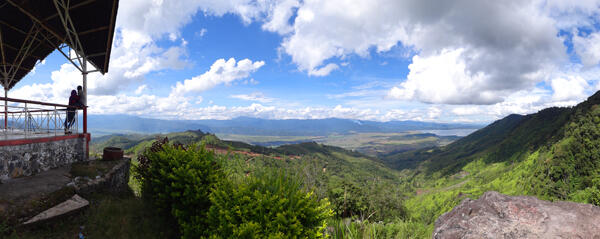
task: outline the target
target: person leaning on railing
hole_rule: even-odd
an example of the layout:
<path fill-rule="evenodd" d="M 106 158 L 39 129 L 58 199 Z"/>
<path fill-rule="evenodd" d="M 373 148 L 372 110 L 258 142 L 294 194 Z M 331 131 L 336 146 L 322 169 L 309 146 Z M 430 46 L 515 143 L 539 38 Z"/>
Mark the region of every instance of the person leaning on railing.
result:
<path fill-rule="evenodd" d="M 68 130 L 70 129 L 70 128 L 73 124 L 75 120 L 75 114 L 77 107 L 82 107 L 83 105 L 80 101 L 80 99 L 77 93 L 77 91 L 73 90 L 71 91 L 71 95 L 69 98 L 69 107 L 67 107 L 67 116 L 65 120 L 64 127 L 65 134 L 69 134 L 72 132 Z"/>
<path fill-rule="evenodd" d="M 81 106 L 84 106 L 86 101 L 85 99 L 85 95 L 84 95 L 82 86 L 78 85 L 80 86 L 77 86 L 77 94 L 79 98 L 79 102 L 81 103 Z"/>

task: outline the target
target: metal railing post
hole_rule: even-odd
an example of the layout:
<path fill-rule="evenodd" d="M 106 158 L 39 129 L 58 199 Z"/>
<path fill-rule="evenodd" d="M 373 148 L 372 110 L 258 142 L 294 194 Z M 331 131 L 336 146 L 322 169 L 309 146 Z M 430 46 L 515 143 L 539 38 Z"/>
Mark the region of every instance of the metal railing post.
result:
<path fill-rule="evenodd" d="M 24 110 L 24 121 L 25 123 L 24 132 L 26 138 L 27 136 L 28 121 L 27 112 L 28 112 L 27 107 L 27 103 L 23 104 L 25 105 Z"/>

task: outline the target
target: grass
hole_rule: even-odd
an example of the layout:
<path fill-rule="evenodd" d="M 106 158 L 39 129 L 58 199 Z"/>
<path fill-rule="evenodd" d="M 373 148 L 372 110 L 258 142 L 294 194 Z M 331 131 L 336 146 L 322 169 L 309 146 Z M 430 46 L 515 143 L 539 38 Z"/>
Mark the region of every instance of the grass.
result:
<path fill-rule="evenodd" d="M 405 239 L 418 238 L 431 238 L 431 231 L 433 231 L 433 226 L 423 226 L 423 224 L 415 222 L 398 220 L 388 223 L 379 223 L 354 221 L 337 219 L 338 220 L 329 220 L 328 225 L 327 232 L 332 239 L 344 238 L 353 239 L 365 239 L 388 238 L 401 238 Z"/>
<path fill-rule="evenodd" d="M 130 177 L 130 185 L 132 191 L 118 196 L 114 195 L 97 193 L 86 198 L 90 203 L 89 207 L 82 211 L 31 227 L 14 228 L 0 221 L 0 238 L 15 239 L 34 239 L 43 238 L 47 239 L 78 238 L 79 233 L 83 233 L 86 238 L 109 238 L 113 239 L 128 238 L 176 238 L 178 234 L 176 227 L 165 221 L 163 216 L 156 214 L 152 206 L 146 204 L 140 197 L 136 196 L 136 192 L 139 193 L 139 183 Z M 71 174 L 75 176 L 95 176 L 97 172 L 104 170 L 118 161 L 93 161 L 91 165 L 85 164 L 79 164 L 72 168 Z M 55 201 L 54 206 L 59 201 L 50 199 L 48 201 Z M 133 163 L 138 163 L 135 159 Z"/>
<path fill-rule="evenodd" d="M 73 177 L 81 176 L 79 177 L 86 177 L 93 178 L 98 175 L 102 175 L 106 173 L 114 167 L 119 161 L 111 161 L 94 160 L 94 161 L 80 162 L 72 163 L 70 173 Z"/>
<path fill-rule="evenodd" d="M 14 238 L 31 239 L 45 238 L 50 239 L 57 238 L 76 238 L 81 231 L 87 238 L 112 238 L 116 239 L 123 238 L 171 238 L 175 237 L 177 232 L 169 225 L 165 223 L 163 217 L 155 214 L 153 209 L 147 205 L 139 198 L 131 194 L 119 196 L 105 195 L 94 195 L 89 199 L 90 203 L 89 208 L 79 213 L 44 224 L 38 226 L 34 228 L 20 228 L 16 230 L 4 229 L 0 223 L 0 231 L 11 233 L 5 237 L 10 239 Z"/>

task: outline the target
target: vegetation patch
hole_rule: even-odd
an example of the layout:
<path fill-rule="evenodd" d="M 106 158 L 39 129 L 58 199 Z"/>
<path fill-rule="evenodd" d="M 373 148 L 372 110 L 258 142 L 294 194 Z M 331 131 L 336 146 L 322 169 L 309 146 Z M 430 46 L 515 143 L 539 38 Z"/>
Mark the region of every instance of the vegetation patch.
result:
<path fill-rule="evenodd" d="M 71 164 L 71 168 L 69 174 L 73 177 L 84 177 L 95 178 L 96 176 L 100 176 L 105 174 L 110 171 L 113 167 L 117 165 L 120 161 L 113 161 L 95 160 L 90 161 L 82 162 L 76 162 Z"/>

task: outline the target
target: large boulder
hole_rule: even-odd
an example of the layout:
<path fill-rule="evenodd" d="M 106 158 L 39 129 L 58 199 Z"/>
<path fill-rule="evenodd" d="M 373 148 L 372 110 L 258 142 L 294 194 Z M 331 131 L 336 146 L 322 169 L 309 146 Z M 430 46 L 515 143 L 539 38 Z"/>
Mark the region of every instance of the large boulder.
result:
<path fill-rule="evenodd" d="M 484 193 L 478 200 L 465 199 L 451 211 L 440 216 L 435 223 L 433 238 L 447 239 L 458 238 L 581 238 L 600 239 L 600 208 L 594 205 L 560 201 L 561 202 L 552 202 L 541 200 L 531 196 L 508 196 L 492 191 Z"/>

